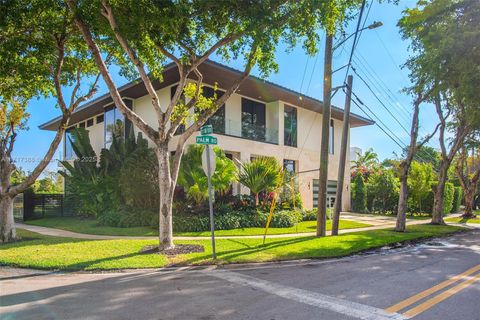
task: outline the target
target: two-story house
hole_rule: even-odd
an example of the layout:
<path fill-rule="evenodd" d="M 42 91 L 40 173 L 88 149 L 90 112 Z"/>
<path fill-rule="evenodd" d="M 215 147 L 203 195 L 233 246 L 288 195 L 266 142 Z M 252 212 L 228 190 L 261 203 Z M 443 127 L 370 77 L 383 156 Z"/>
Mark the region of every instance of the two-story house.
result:
<path fill-rule="evenodd" d="M 258 156 L 274 156 L 289 172 L 295 172 L 304 206 L 310 208 L 316 206 L 317 200 L 322 116 L 321 112 L 322 102 L 271 82 L 250 75 L 242 84 L 237 92 L 233 94 L 208 122 L 213 125 L 214 133 L 218 139 L 218 146 L 222 148 L 230 158 L 242 161 L 249 161 Z M 102 148 L 109 146 L 113 135 L 125 134 L 125 128 L 131 125 L 115 107 L 108 93 L 78 108 L 72 116 L 72 127 L 83 127 L 88 130 L 93 147 L 98 155 Z M 330 206 L 335 200 L 336 181 L 338 172 L 339 156 L 343 118 L 343 110 L 332 106 L 332 116 L 330 124 L 330 135 L 328 185 L 328 195 Z M 129 107 L 155 128 L 156 117 L 145 87 L 141 81 L 135 81 L 121 87 L 120 92 Z M 213 94 L 213 87 L 216 83 L 219 91 L 229 87 L 240 74 L 239 71 L 212 61 L 207 61 L 199 67 L 205 84 L 204 95 Z M 168 105 L 179 79 L 177 68 L 173 64 L 164 68 L 163 81 L 154 84 L 159 96 L 161 105 Z M 350 209 L 350 176 L 346 174 L 342 207 L 345 211 Z M 374 122 L 352 113 L 350 121 L 350 128 L 370 125 Z M 58 117 L 40 126 L 43 130 L 55 130 L 59 124 Z M 64 159 L 72 159 L 74 155 L 71 146 L 65 141 L 64 146 Z M 248 193 L 249 190 L 236 183 L 233 187 L 233 193 Z M 175 150 L 176 138 L 171 141 L 171 150 Z M 195 143 L 195 135 L 189 139 L 187 143 Z M 347 158 L 347 171 L 350 171 L 350 162 Z M 116 126 L 121 121 L 124 126 Z"/>

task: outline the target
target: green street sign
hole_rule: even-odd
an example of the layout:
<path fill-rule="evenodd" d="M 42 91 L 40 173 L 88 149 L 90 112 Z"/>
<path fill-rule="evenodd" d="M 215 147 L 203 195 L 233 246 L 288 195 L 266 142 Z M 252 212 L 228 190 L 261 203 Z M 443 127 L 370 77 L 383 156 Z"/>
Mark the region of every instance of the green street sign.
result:
<path fill-rule="evenodd" d="M 201 135 L 196 137 L 196 142 L 197 144 L 210 145 L 217 145 L 217 138 L 212 136 L 205 135 Z"/>
<path fill-rule="evenodd" d="M 211 125 L 206 125 L 202 127 L 201 128 L 201 134 L 204 135 L 212 134 L 213 132 L 213 126 Z"/>

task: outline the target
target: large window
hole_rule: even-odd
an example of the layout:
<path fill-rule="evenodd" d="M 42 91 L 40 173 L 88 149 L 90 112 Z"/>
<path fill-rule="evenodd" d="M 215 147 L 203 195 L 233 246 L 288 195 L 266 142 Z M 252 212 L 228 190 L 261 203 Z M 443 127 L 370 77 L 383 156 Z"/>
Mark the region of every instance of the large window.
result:
<path fill-rule="evenodd" d="M 113 106 L 105 107 L 104 122 L 104 128 L 105 148 L 109 148 L 111 146 L 114 137 L 117 139 L 122 138 L 126 138 L 132 128 L 131 124 L 117 108 Z M 132 108 L 132 102 L 129 100 L 125 100 L 126 107 Z"/>
<path fill-rule="evenodd" d="M 288 146 L 297 147 L 297 109 L 293 107 L 285 105 L 284 110 L 284 145 Z"/>
<path fill-rule="evenodd" d="M 185 125 L 186 124 L 180 124 L 177 129 L 175 133 L 175 135 L 178 135 L 184 133 L 186 128 Z M 177 85 L 175 85 L 171 87 L 171 98 L 172 100 L 174 96 L 177 89 Z M 181 98 L 180 96 L 179 102 L 184 103 L 185 103 L 185 97 L 183 93 L 182 92 Z"/>
<path fill-rule="evenodd" d="M 329 152 L 330 154 L 334 154 L 334 121 L 332 120 L 330 120 L 330 124 L 329 143 Z"/>
<path fill-rule="evenodd" d="M 64 152 L 64 160 L 72 160 L 76 158 L 76 156 L 73 150 L 72 143 L 74 140 L 74 138 L 71 131 L 75 129 L 75 127 L 70 127 L 65 131 Z"/>
<path fill-rule="evenodd" d="M 265 104 L 254 101 L 244 98 L 242 98 L 242 137 L 254 140 L 261 141 L 265 141 L 266 123 L 266 108 Z"/>
<path fill-rule="evenodd" d="M 212 125 L 214 133 L 225 134 L 225 105 L 223 105 L 206 121 L 205 125 Z M 215 92 L 213 88 L 204 86 L 206 87 L 203 87 L 203 96 L 207 98 L 213 98 L 216 92 L 217 99 L 223 95 L 223 92 L 218 90 Z"/>
<path fill-rule="evenodd" d="M 295 165 L 295 161 L 294 160 L 284 159 L 283 162 L 283 166 L 286 173 L 291 175 L 296 173 Z"/>

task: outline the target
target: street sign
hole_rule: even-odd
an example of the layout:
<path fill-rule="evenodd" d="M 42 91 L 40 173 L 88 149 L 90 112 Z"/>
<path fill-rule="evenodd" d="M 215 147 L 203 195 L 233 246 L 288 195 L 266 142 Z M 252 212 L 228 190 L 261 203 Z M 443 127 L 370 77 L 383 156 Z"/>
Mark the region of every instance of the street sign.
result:
<path fill-rule="evenodd" d="M 208 175 L 208 172 L 214 173 L 216 168 L 216 157 L 215 152 L 212 151 L 214 150 L 208 150 L 209 146 L 207 145 L 204 150 L 202 154 L 202 167 L 206 175 Z M 208 155 L 209 159 L 206 159 Z M 207 170 L 210 169 L 210 171 Z"/>
<path fill-rule="evenodd" d="M 216 137 L 205 135 L 201 135 L 196 137 L 196 142 L 197 144 L 210 145 L 217 145 L 218 141 Z"/>
<path fill-rule="evenodd" d="M 213 126 L 211 125 L 206 125 L 202 127 L 201 128 L 201 135 L 205 135 L 212 134 L 213 132 Z"/>
<path fill-rule="evenodd" d="M 211 228 L 212 255 L 213 259 L 216 259 L 215 236 L 214 232 L 215 230 L 213 204 L 214 193 L 211 181 L 211 177 L 215 169 L 215 153 L 211 149 L 211 145 L 207 144 L 203 153 L 202 154 L 202 166 L 204 169 L 207 176 L 208 187 L 209 203 L 210 222 Z M 208 135 L 204 137 L 209 137 Z M 197 139 L 198 142 L 198 136 Z"/>

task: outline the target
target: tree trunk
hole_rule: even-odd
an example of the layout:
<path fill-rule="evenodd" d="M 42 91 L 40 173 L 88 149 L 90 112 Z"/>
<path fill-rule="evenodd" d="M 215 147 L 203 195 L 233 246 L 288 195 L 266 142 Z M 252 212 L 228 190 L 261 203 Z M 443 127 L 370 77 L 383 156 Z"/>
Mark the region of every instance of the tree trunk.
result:
<path fill-rule="evenodd" d="M 156 149 L 156 153 L 159 166 L 159 186 L 160 194 L 159 201 L 160 199 L 159 222 L 159 250 L 174 249 L 173 237 L 172 214 L 172 207 L 174 188 L 170 173 L 170 168 L 168 147 L 168 143 L 162 143 Z"/>
<path fill-rule="evenodd" d="M 404 232 L 406 228 L 406 215 L 407 207 L 408 187 L 407 183 L 408 173 L 408 169 L 405 162 L 400 174 L 400 189 L 398 205 L 397 212 L 397 219 L 396 224 L 395 231 L 400 232 Z"/>
<path fill-rule="evenodd" d="M 473 213 L 474 197 L 474 188 L 470 188 L 472 189 L 466 190 L 464 198 L 465 200 L 465 207 L 464 212 L 462 216 L 462 218 L 471 219 L 469 218 L 474 218 L 475 216 Z"/>
<path fill-rule="evenodd" d="M 445 186 L 447 179 L 447 174 L 449 166 L 444 162 L 440 167 L 439 177 L 437 186 L 434 193 L 434 202 L 432 216 L 431 224 L 436 224 L 445 225 L 443 218 L 443 213 L 444 207 L 443 203 L 444 197 Z"/>
<path fill-rule="evenodd" d="M 0 243 L 12 242 L 16 240 L 16 231 L 14 222 L 13 209 L 13 199 L 9 196 L 5 195 L 5 196 L 0 197 Z"/>

